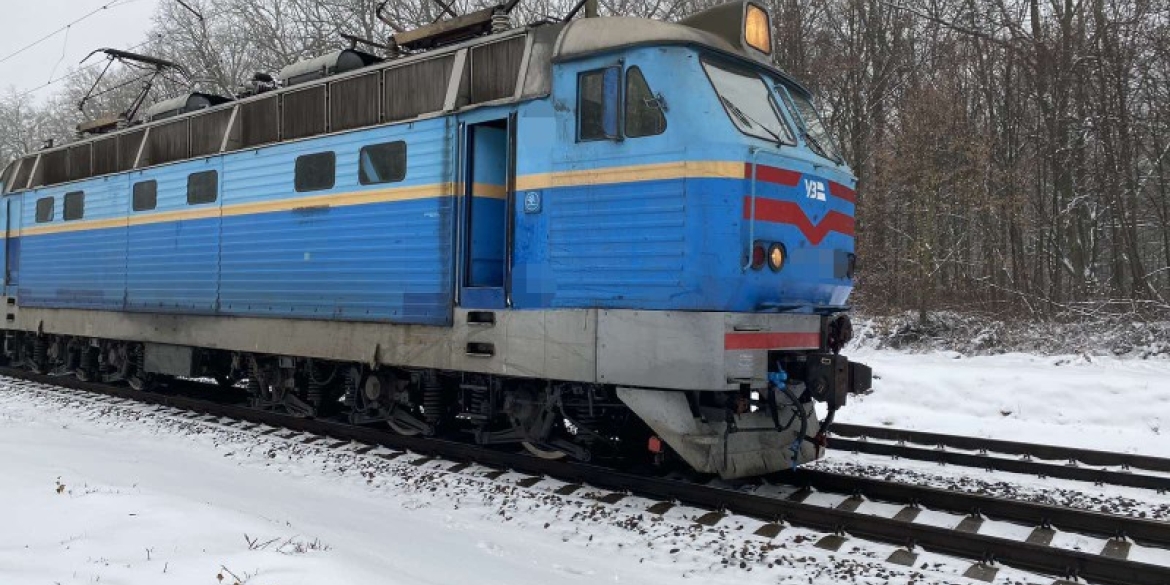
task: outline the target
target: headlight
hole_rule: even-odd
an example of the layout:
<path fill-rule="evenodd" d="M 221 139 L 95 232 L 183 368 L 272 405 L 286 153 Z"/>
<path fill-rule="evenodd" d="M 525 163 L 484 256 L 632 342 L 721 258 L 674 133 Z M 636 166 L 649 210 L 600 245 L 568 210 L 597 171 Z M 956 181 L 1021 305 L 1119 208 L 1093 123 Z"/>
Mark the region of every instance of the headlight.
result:
<path fill-rule="evenodd" d="M 773 243 L 768 252 L 768 263 L 770 268 L 774 271 L 778 271 L 782 269 L 786 261 L 786 251 L 783 245 L 779 243 Z"/>
<path fill-rule="evenodd" d="M 767 55 L 772 54 L 771 39 L 771 32 L 768 14 L 761 8 L 753 4 L 747 4 L 744 27 L 744 39 L 749 46 Z"/>

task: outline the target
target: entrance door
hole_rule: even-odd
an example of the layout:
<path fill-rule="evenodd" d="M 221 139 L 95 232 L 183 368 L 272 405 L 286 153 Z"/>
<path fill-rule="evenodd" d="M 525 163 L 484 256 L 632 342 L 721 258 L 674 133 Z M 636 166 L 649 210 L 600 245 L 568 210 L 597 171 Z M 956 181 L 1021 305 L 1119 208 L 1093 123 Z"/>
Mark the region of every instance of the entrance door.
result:
<path fill-rule="evenodd" d="M 5 239 L 5 247 L 3 267 L 5 280 L 4 284 L 8 286 L 14 286 L 18 284 L 19 262 L 19 231 L 21 219 L 22 201 L 23 195 L 7 196 L 4 208 L 6 215 L 4 219 Z M 15 295 L 15 290 L 7 292 Z"/>
<path fill-rule="evenodd" d="M 466 126 L 466 173 L 463 192 L 466 242 L 463 279 L 462 306 L 475 308 L 501 308 L 505 307 L 508 257 L 508 218 L 510 183 L 509 129 L 507 120 L 490 121 Z"/>

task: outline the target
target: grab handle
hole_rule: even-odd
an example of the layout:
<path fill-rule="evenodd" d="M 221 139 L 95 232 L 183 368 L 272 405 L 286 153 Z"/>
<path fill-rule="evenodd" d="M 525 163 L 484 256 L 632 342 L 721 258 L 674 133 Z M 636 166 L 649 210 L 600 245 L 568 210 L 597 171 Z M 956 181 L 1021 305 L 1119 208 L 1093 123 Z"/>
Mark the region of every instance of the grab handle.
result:
<path fill-rule="evenodd" d="M 757 160 L 758 148 L 752 146 L 749 151 L 750 155 L 750 204 L 749 237 L 747 243 L 747 250 L 746 261 L 741 269 L 744 273 L 751 267 L 753 259 L 753 248 L 755 240 L 754 235 L 756 212 L 757 166 L 758 168 Z"/>

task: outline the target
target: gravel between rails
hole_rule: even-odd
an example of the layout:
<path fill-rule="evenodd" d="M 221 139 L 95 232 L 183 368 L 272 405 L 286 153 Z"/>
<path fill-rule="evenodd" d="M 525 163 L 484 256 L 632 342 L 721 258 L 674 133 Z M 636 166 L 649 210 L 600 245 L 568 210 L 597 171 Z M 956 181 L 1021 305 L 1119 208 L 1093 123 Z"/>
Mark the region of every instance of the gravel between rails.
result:
<path fill-rule="evenodd" d="M 646 493 L 662 498 L 692 502 L 709 511 L 698 519 L 703 524 L 717 526 L 730 515 L 713 511 L 720 509 L 757 518 L 784 518 L 785 524 L 773 524 L 769 536 L 796 531 L 798 526 L 824 531 L 860 535 L 862 539 L 838 539 L 837 550 L 867 549 L 877 542 L 914 542 L 927 548 L 975 558 L 994 558 L 1008 564 L 1056 574 L 1073 574 L 1104 583 L 1149 583 L 1162 585 L 1170 574 L 1166 569 L 1094 554 L 1062 550 L 967 532 L 954 527 L 944 528 L 902 520 L 855 513 L 851 510 L 823 507 L 749 494 L 736 494 L 723 488 L 624 474 L 583 465 L 553 464 L 540 460 L 487 450 L 464 444 L 394 437 L 347 425 L 268 415 L 225 405 L 197 404 L 186 401 L 189 408 L 222 417 L 226 413 L 254 422 L 271 422 L 294 432 L 312 431 L 320 435 L 365 440 L 369 443 L 411 448 L 431 456 L 441 455 L 465 462 L 483 461 L 498 469 L 512 467 L 528 472 L 545 473 L 565 479 L 571 484 L 591 483 L 622 492 Z M 96 391 L 132 396 L 137 400 L 176 404 L 184 402 L 181 397 L 146 395 L 108 388 Z M 1012 571 L 974 565 L 964 573 L 969 574 L 978 566 L 984 568 L 981 574 L 1002 575 L 997 579 L 1015 582 Z M 46 379 L 47 383 L 79 386 L 74 381 Z M 911 562 L 920 568 L 930 568 L 931 564 L 918 565 L 919 557 L 911 555 Z M 892 566 L 879 561 L 875 566 L 886 572 Z M 846 564 L 856 567 L 856 556 L 848 556 Z M 836 567 L 841 564 L 835 559 L 823 566 Z M 37 379 L 19 371 L 20 378 Z M 1033 582 L 1031 577 L 1025 576 L 1021 582 Z"/>

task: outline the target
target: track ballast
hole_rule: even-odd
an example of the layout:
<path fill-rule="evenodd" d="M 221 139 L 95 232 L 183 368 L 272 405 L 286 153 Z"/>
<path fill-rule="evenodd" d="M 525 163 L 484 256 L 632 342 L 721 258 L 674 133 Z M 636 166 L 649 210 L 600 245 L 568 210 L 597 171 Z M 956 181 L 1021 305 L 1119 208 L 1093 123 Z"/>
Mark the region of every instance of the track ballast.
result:
<path fill-rule="evenodd" d="M 1102 584 L 1170 585 L 1170 568 L 1111 557 L 964 531 L 961 527 L 945 528 L 916 523 L 901 516 L 890 518 L 855 512 L 856 506 L 826 507 L 802 502 L 804 491 L 789 499 L 759 495 L 716 486 L 626 473 L 596 466 L 547 460 L 448 440 L 401 436 L 377 429 L 318 419 L 299 418 L 194 396 L 145 392 L 62 377 L 43 376 L 11 368 L 0 368 L 0 375 L 185 410 L 218 418 L 223 417 L 341 440 L 412 451 L 419 454 L 541 476 L 545 475 L 564 481 L 693 505 L 720 513 L 733 513 L 773 522 L 761 529 L 760 534 L 776 534 L 787 524 L 827 533 L 823 547 L 840 546 L 844 535 L 907 547 L 893 554 L 889 561 L 904 564 L 914 563 L 916 547 L 975 560 L 968 575 L 994 575 L 994 562 L 1044 574 L 1078 578 Z M 802 470 L 794 476 L 781 479 L 820 490 L 909 504 L 1037 524 L 1038 528 L 1058 527 L 1090 534 L 1129 538 L 1154 545 L 1170 546 L 1170 525 L 1154 522 L 905 485 Z"/>
<path fill-rule="evenodd" d="M 1170 459 L 1142 455 L 1101 451 L 891 428 L 838 423 L 833 426 L 834 437 L 830 440 L 829 447 L 836 450 L 948 464 L 1044 477 L 1156 490 L 1160 493 L 1170 492 Z"/>

